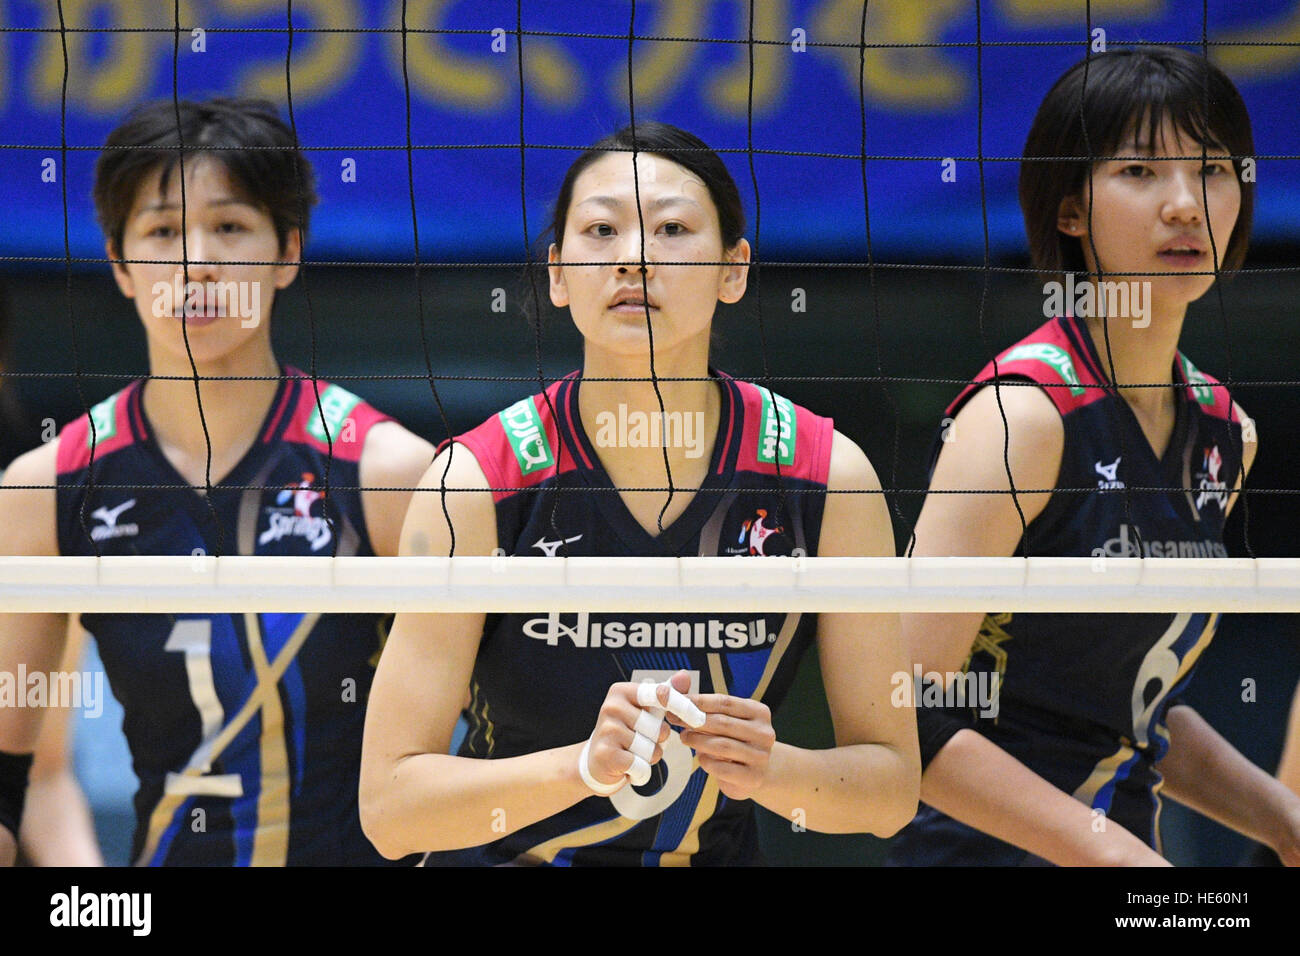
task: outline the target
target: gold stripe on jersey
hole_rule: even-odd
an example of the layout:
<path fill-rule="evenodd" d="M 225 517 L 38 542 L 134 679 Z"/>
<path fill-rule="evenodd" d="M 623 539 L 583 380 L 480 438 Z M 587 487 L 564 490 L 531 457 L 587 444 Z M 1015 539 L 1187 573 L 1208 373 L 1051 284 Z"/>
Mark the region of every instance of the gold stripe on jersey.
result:
<path fill-rule="evenodd" d="M 284 866 L 287 861 L 290 815 L 290 789 L 288 756 L 285 738 L 284 717 L 277 681 L 267 681 L 270 670 L 263 644 L 259 616 L 254 612 L 245 612 L 245 628 L 250 657 L 258 683 L 256 694 L 261 697 L 259 750 L 260 782 L 251 866 Z"/>
<path fill-rule="evenodd" d="M 1119 766 L 1134 755 L 1134 751 L 1130 746 L 1121 744 L 1120 748 L 1111 755 L 1098 762 L 1084 783 L 1074 791 L 1073 797 L 1091 806 L 1095 797 L 1102 787 L 1113 779 Z"/>
<path fill-rule="evenodd" d="M 275 696 L 278 707 L 278 683 L 319 619 L 320 613 L 310 613 L 303 616 L 295 630 L 264 674 L 259 673 L 257 686 L 239 710 L 214 739 L 206 755 L 209 763 L 214 763 L 263 705 L 263 697 L 267 688 Z M 136 861 L 137 866 L 146 864 L 156 852 L 162 836 L 187 795 L 179 793 L 169 794 L 163 793 L 151 814 L 142 851 Z M 181 773 L 186 776 L 202 776 L 203 768 L 189 765 Z"/>
<path fill-rule="evenodd" d="M 754 700 L 761 700 L 785 653 L 791 644 L 802 617 L 800 612 L 787 615 L 769 656 L 764 671 L 751 696 Z"/>
<path fill-rule="evenodd" d="M 480 729 L 487 747 L 484 757 L 491 757 L 494 747 L 494 725 L 488 714 L 488 704 L 486 698 L 482 696 L 480 688 L 477 682 L 472 681 L 470 705 L 467 709 L 469 718 L 473 722 L 466 735 L 466 739 L 470 753 L 476 753 L 475 742 Z"/>
<path fill-rule="evenodd" d="M 526 865 L 551 864 L 559 852 L 566 849 L 583 847 L 608 841 L 632 829 L 643 821 L 616 816 L 615 818 L 578 830 L 566 833 L 533 847 L 515 858 L 514 863 Z"/>
<path fill-rule="evenodd" d="M 719 796 L 719 787 L 714 777 L 709 775 L 701 792 L 694 815 L 682 840 L 675 850 L 662 853 L 660 860 L 660 866 L 668 867 L 673 866 L 680 867 L 689 866 L 692 856 L 699 851 L 699 835 L 701 827 L 714 814 Z"/>
<path fill-rule="evenodd" d="M 719 694 L 728 694 L 726 678 L 722 666 L 720 653 L 709 653 L 708 661 L 712 692 Z"/>

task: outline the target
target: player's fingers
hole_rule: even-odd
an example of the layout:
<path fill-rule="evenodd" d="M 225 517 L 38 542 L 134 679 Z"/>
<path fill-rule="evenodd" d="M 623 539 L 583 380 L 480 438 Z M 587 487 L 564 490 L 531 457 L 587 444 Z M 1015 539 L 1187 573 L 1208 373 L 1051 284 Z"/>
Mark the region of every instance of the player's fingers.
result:
<path fill-rule="evenodd" d="M 689 726 L 698 727 L 704 723 L 705 715 L 690 699 L 667 682 L 657 684 L 647 681 L 637 687 L 637 701 L 643 707 L 662 707 L 676 716 Z"/>
<path fill-rule="evenodd" d="M 681 739 L 689 746 L 696 746 L 692 741 L 702 736 L 715 736 L 734 739 L 768 752 L 776 742 L 776 734 L 770 723 L 760 718 L 746 720 L 718 714 L 709 714 L 705 723 L 694 731 L 686 730 L 681 731 Z"/>
<path fill-rule="evenodd" d="M 736 763 L 751 765 L 766 762 L 769 750 L 736 739 L 709 734 L 684 731 L 681 735 L 682 742 L 700 755 L 704 755 Z"/>
<path fill-rule="evenodd" d="M 698 694 L 692 698 L 701 711 L 707 714 L 722 714 L 747 720 L 764 719 L 770 722 L 770 709 L 763 702 L 744 697 L 722 694 Z"/>

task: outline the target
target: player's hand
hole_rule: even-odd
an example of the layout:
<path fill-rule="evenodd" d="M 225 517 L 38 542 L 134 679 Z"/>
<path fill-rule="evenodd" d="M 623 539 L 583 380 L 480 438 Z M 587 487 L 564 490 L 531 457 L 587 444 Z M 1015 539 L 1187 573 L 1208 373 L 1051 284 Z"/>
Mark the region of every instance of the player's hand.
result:
<path fill-rule="evenodd" d="M 648 767 L 658 763 L 663 755 L 663 746 L 672 730 L 661 714 L 641 705 L 639 695 L 647 694 L 637 683 L 621 682 L 611 686 L 601 707 L 594 731 L 587 744 L 587 767 L 593 779 L 601 785 L 610 786 L 625 782 L 631 774 L 635 779 L 638 758 L 645 763 L 644 773 L 648 776 Z M 670 706 L 670 689 L 667 683 L 656 686 L 654 696 L 660 710 L 668 710 Z M 672 688 L 683 694 L 690 689 L 690 676 L 683 671 L 671 677 Z M 642 740 L 637 743 L 638 731 Z"/>
<path fill-rule="evenodd" d="M 716 779 L 722 793 L 731 799 L 749 799 L 760 789 L 765 781 L 771 752 L 776 739 L 769 708 L 761 702 L 752 699 L 719 694 L 693 695 L 692 700 L 706 715 L 706 722 L 698 729 L 684 728 L 680 734 L 681 741 L 696 752 L 700 766 Z"/>

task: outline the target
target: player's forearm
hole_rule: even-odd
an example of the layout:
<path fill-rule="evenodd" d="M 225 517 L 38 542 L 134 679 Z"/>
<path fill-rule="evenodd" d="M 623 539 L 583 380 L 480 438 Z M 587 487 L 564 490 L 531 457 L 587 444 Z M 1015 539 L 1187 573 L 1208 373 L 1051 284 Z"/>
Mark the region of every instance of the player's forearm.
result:
<path fill-rule="evenodd" d="M 773 746 L 764 783 L 752 799 L 773 812 L 811 830 L 828 833 L 851 833 L 868 832 L 883 837 L 892 835 L 908 823 L 916 813 L 920 768 L 914 747 L 909 755 L 905 748 L 882 744 L 858 744 L 823 750 L 802 749 L 778 742 Z"/>
<path fill-rule="evenodd" d="M 418 754 L 391 763 L 379 773 L 370 773 L 363 767 L 360 807 L 363 830 L 379 852 L 391 860 L 416 852 L 460 849 L 485 844 L 563 811 L 593 794 L 581 780 L 577 767 L 581 744 L 510 758 L 486 760 L 439 754 Z"/>
<path fill-rule="evenodd" d="M 1275 849 L 1286 860 L 1300 859 L 1300 799 L 1280 782 L 1250 762 L 1189 706 L 1177 706 L 1169 710 L 1167 721 L 1170 737 L 1169 751 L 1158 767 L 1164 778 L 1165 794 L 1219 822 Z"/>
<path fill-rule="evenodd" d="M 957 820 L 1058 865 L 1167 865 L 1164 860 L 1141 840 L 1056 787 L 974 730 L 959 730 L 927 766 L 921 782 L 921 800 Z"/>

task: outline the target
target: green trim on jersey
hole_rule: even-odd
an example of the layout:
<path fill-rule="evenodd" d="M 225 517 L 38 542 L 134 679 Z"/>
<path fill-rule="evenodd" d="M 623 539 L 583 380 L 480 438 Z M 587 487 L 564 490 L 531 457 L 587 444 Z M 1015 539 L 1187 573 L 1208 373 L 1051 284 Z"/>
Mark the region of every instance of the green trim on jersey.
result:
<path fill-rule="evenodd" d="M 114 394 L 103 400 L 89 410 L 89 419 L 92 427 L 88 428 L 86 442 L 88 449 L 93 449 L 95 445 L 100 444 L 113 437 L 116 433 L 116 403 L 121 393 Z"/>
<path fill-rule="evenodd" d="M 1065 383 L 1069 384 L 1071 393 L 1076 396 L 1084 394 L 1086 389 L 1081 386 L 1072 360 L 1068 352 L 1059 346 L 1048 343 L 1028 343 L 1014 348 L 1001 358 L 1000 363 L 1007 363 L 1019 360 L 1034 360 L 1042 362 L 1052 368 Z"/>
<path fill-rule="evenodd" d="M 760 386 L 759 390 L 762 397 L 762 406 L 758 439 L 757 458 L 760 463 L 775 464 L 779 460 L 779 464 L 792 466 L 795 460 L 797 438 L 795 409 L 791 401 L 768 389 Z"/>
<path fill-rule="evenodd" d="M 517 460 L 522 476 L 555 465 L 548 438 L 545 434 L 531 398 L 524 398 L 498 413 L 503 429 Z"/>
<path fill-rule="evenodd" d="M 1215 405 L 1213 390 L 1204 374 L 1199 371 L 1186 357 L 1179 354 L 1185 376 L 1195 398 L 1202 405 Z"/>
<path fill-rule="evenodd" d="M 319 396 L 319 407 L 314 409 L 306 427 L 307 433 L 322 443 L 329 444 L 338 437 L 348 417 L 361 400 L 358 396 L 336 385 L 329 385 Z M 324 421 L 322 424 L 322 410 L 324 414 Z"/>

